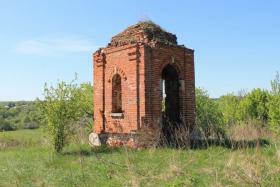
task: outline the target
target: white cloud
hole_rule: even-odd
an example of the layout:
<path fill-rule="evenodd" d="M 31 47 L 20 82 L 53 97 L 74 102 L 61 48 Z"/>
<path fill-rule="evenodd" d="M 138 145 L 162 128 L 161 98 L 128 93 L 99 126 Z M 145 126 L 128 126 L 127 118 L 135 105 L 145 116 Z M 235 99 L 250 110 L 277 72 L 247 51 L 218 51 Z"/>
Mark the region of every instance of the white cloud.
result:
<path fill-rule="evenodd" d="M 83 38 L 69 38 L 63 37 L 57 38 L 59 37 L 52 38 L 48 37 L 48 38 L 35 39 L 31 39 L 19 42 L 17 44 L 15 48 L 18 53 L 32 55 L 44 55 L 42 56 L 56 55 L 68 53 L 89 52 L 94 52 L 98 47 L 94 45 L 90 41 Z"/>

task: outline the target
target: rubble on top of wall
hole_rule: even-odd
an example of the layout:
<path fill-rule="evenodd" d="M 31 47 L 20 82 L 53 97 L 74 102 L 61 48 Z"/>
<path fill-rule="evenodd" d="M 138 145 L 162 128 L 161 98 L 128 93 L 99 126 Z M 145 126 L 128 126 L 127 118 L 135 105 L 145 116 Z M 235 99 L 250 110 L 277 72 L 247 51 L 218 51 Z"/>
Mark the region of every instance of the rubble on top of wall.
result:
<path fill-rule="evenodd" d="M 173 34 L 166 31 L 156 24 L 151 21 L 141 21 L 136 24 L 129 27 L 125 30 L 112 38 L 111 42 L 108 45 L 108 47 L 114 47 L 127 45 L 129 44 L 142 43 L 159 42 L 170 45 L 177 45 L 177 39 L 176 35 Z"/>

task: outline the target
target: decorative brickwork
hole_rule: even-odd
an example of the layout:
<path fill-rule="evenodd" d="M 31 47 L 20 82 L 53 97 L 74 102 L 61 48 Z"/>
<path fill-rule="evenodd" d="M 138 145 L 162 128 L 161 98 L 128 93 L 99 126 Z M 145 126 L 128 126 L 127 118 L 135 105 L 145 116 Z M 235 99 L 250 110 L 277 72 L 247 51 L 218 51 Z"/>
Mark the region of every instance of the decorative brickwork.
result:
<path fill-rule="evenodd" d="M 93 54 L 94 68 L 94 131 L 98 134 L 109 136 L 112 135 L 111 141 L 124 145 L 131 144 L 131 134 L 135 134 L 144 127 L 150 126 L 157 127 L 164 116 L 189 127 L 193 127 L 195 120 L 195 88 L 194 65 L 194 51 L 178 44 L 176 36 L 163 30 L 158 26 L 150 22 L 140 22 L 130 27 L 123 32 L 114 37 L 107 47 L 100 49 Z M 127 135 L 130 143 L 120 143 L 121 140 L 116 140 L 117 135 Z"/>

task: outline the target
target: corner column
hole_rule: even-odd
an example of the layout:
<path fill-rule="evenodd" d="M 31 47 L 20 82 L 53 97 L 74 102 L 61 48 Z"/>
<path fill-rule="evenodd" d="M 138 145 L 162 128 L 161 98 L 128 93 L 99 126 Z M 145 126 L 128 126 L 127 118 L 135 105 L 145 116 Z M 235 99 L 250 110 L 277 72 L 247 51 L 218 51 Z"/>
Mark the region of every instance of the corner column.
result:
<path fill-rule="evenodd" d="M 104 112 L 105 110 L 105 70 L 106 58 L 105 53 L 104 53 L 100 50 L 96 53 L 95 53 L 93 57 L 94 61 L 94 131 L 99 134 L 103 132 L 105 132 L 105 125 L 106 127 L 105 120 Z"/>

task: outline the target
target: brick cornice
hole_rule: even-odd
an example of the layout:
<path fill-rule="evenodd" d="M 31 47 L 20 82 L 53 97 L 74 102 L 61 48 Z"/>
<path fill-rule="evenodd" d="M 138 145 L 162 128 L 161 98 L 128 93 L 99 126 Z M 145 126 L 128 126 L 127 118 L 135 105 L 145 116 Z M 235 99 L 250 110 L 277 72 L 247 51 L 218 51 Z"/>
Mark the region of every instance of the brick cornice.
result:
<path fill-rule="evenodd" d="M 127 45 L 119 47 L 114 47 L 104 48 L 103 51 L 105 54 L 108 54 L 121 51 L 124 50 L 126 50 L 131 48 L 135 48 L 139 45 L 137 44 L 130 44 L 132 45 Z"/>

